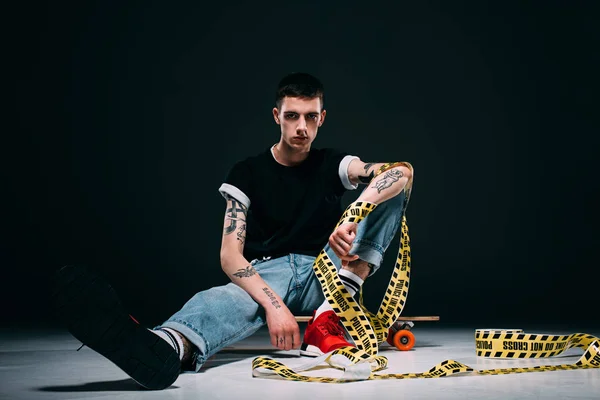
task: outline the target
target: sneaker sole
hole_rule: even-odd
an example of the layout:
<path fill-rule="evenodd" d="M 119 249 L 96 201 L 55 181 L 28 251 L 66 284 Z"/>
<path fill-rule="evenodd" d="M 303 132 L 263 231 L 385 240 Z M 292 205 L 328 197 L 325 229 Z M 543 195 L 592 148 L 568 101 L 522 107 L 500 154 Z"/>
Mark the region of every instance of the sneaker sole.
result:
<path fill-rule="evenodd" d="M 324 354 L 317 346 L 312 345 L 304 343 L 302 343 L 299 353 L 301 356 L 312 357 L 318 357 Z"/>
<path fill-rule="evenodd" d="M 180 375 L 181 365 L 178 355 L 170 345 L 158 336 L 136 323 L 125 310 L 111 285 L 97 274 L 82 266 L 64 266 L 56 273 L 53 291 L 53 304 L 58 318 L 62 320 L 71 334 L 85 345 L 108 359 L 144 388 L 152 390 L 164 389 L 172 385 Z"/>

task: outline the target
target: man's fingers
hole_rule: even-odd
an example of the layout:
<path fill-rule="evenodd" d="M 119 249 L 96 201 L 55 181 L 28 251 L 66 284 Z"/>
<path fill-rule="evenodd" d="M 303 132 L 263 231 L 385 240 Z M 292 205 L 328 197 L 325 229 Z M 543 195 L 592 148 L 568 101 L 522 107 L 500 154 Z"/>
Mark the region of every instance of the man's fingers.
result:
<path fill-rule="evenodd" d="M 300 331 L 297 322 L 295 327 L 290 326 L 284 327 L 281 331 L 271 335 L 271 343 L 277 348 L 281 350 L 291 350 L 295 348 L 299 348 L 301 344 Z"/>
<path fill-rule="evenodd" d="M 343 241 L 340 241 L 338 244 L 342 250 L 344 254 L 346 254 L 350 251 L 351 247 L 351 245 Z"/>
<path fill-rule="evenodd" d="M 286 335 L 284 331 L 280 328 L 278 329 L 274 329 L 274 331 L 270 334 L 271 340 L 271 344 L 275 347 L 280 349 L 284 349 L 286 340 Z"/>
<path fill-rule="evenodd" d="M 335 236 L 330 239 L 330 245 L 336 254 L 336 255 L 341 256 L 345 256 L 350 250 L 352 246 L 352 241 L 347 241 L 342 238 L 342 237 Z"/>
<path fill-rule="evenodd" d="M 299 328 L 296 328 L 294 331 L 292 338 L 293 348 L 295 349 L 300 347 L 301 343 Z"/>
<path fill-rule="evenodd" d="M 347 266 L 349 262 L 357 260 L 360 257 L 357 255 L 352 255 L 348 254 L 352 247 L 351 244 L 344 242 L 339 236 L 335 235 L 331 235 L 329 239 L 329 244 L 331 248 L 336 255 L 342 262 L 342 266 Z"/>
<path fill-rule="evenodd" d="M 346 253 L 341 247 L 339 243 L 339 242 L 333 240 L 330 242 L 330 246 L 331 248 L 338 257 L 343 257 Z"/>
<path fill-rule="evenodd" d="M 272 334 L 270 335 L 271 339 L 271 343 L 274 347 L 278 347 L 278 337 L 274 334 Z"/>
<path fill-rule="evenodd" d="M 346 243 L 351 244 L 353 241 L 355 236 L 353 233 L 349 234 L 345 233 L 341 235 L 340 234 L 340 238 Z"/>
<path fill-rule="evenodd" d="M 299 327 L 297 323 L 295 325 L 290 331 L 288 335 L 286 335 L 285 348 L 285 350 L 289 350 L 297 348 L 299 348 L 301 343 Z"/>
<path fill-rule="evenodd" d="M 284 345 L 284 349 L 287 351 L 292 349 L 293 340 L 293 336 L 291 334 L 287 336 L 286 336 Z"/>

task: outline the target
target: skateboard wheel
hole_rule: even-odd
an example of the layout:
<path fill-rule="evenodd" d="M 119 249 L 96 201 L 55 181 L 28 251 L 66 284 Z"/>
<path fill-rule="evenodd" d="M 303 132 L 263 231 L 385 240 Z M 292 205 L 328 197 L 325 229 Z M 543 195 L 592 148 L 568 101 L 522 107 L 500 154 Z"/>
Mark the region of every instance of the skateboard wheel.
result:
<path fill-rule="evenodd" d="M 407 330 L 400 330 L 394 334 L 393 339 L 393 344 L 398 350 L 403 351 L 407 351 L 413 348 L 415 342 L 415 338 L 413 333 Z"/>

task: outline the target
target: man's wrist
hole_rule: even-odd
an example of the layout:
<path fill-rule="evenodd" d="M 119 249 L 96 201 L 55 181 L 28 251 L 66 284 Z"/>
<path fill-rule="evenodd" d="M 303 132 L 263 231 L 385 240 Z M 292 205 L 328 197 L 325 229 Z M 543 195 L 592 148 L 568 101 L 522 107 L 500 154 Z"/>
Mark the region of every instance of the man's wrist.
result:
<path fill-rule="evenodd" d="M 279 310 L 283 307 L 283 302 L 270 288 L 265 286 L 261 288 L 262 295 L 261 298 L 261 305 L 267 310 Z"/>

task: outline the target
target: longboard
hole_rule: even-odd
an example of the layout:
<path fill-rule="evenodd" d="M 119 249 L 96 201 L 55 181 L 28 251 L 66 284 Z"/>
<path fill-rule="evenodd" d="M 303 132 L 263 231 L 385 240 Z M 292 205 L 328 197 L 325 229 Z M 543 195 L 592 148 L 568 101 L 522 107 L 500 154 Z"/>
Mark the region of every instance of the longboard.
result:
<path fill-rule="evenodd" d="M 419 321 L 439 321 L 440 317 L 438 316 L 401 316 L 399 317 L 398 317 L 397 321 L 414 321 L 412 322 Z M 309 316 L 295 316 L 296 321 L 299 322 L 307 322 L 313 317 Z"/>
<path fill-rule="evenodd" d="M 387 339 L 387 343 L 392 346 L 401 351 L 407 351 L 413 348 L 415 342 L 415 338 L 412 329 L 414 326 L 414 322 L 439 321 L 440 317 L 438 316 L 400 316 L 392 326 Z M 246 350 L 257 350 L 274 349 L 271 345 L 265 346 L 255 345 L 247 346 L 238 346 L 234 345 L 225 348 L 220 351 Z M 296 321 L 300 323 L 306 323 L 313 317 L 309 316 L 295 316 Z"/>

